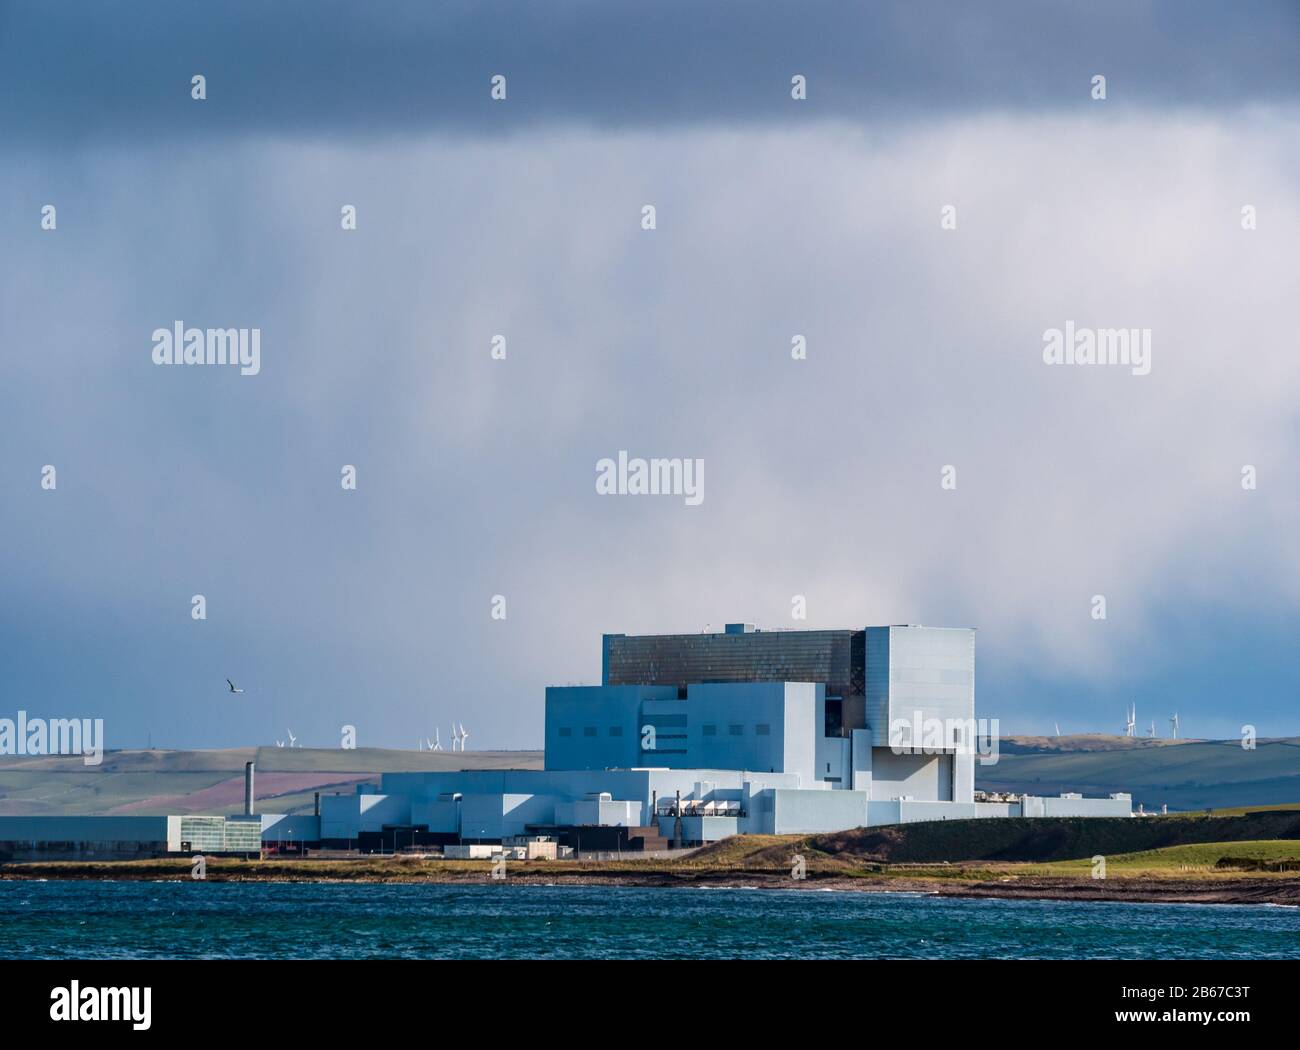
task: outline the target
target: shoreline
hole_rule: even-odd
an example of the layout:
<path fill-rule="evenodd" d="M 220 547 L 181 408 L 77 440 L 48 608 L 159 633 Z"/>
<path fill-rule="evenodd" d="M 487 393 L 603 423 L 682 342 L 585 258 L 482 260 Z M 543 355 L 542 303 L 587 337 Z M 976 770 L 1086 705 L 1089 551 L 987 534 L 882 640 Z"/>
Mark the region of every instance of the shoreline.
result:
<path fill-rule="evenodd" d="M 942 874 L 871 872 L 809 872 L 804 879 L 794 880 L 784 871 L 752 871 L 728 868 L 630 871 L 625 867 L 604 871 L 585 866 L 579 869 L 517 865 L 502 879 L 494 879 L 486 864 L 460 870 L 439 864 L 415 868 L 410 861 L 344 862 L 359 865 L 355 871 L 340 870 L 339 862 L 301 861 L 243 862 L 212 859 L 204 881 L 230 883 L 345 883 L 427 885 L 474 885 L 619 886 L 653 888 L 716 888 L 855 892 L 918 893 L 932 896 L 977 899 L 1158 903 L 1272 905 L 1300 907 L 1300 878 L 1239 874 L 1116 875 L 1101 881 L 1087 876 L 1030 874 L 1004 870 L 949 871 Z M 181 861 L 58 862 L 0 865 L 0 882 L 127 881 L 191 881 L 189 860 Z"/>

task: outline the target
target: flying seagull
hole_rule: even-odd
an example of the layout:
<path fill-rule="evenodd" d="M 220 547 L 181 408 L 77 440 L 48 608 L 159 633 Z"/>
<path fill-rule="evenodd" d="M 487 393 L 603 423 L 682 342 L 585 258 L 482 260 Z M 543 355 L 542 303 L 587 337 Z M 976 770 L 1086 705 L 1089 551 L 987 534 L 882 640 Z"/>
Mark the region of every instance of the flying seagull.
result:
<path fill-rule="evenodd" d="M 240 694 L 244 692 L 244 689 L 236 687 L 232 681 L 227 678 L 226 680 L 228 684 L 230 693 L 235 694 Z"/>

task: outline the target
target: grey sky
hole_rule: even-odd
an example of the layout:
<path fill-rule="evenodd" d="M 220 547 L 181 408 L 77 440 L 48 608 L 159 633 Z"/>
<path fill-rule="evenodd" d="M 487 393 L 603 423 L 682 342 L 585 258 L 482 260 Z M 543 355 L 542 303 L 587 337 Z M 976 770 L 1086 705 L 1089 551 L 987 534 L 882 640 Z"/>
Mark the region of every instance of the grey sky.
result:
<path fill-rule="evenodd" d="M 89 137 L 117 142 L 177 136 L 207 139 L 216 133 L 372 137 L 411 131 L 454 131 L 478 136 L 565 120 L 615 129 L 713 123 L 806 121 L 815 115 L 875 124 L 988 110 L 1079 111 L 1087 101 L 1077 88 L 1096 72 L 1109 76 L 1112 108 L 1163 106 L 1208 108 L 1292 101 L 1300 94 L 1300 7 L 1285 0 L 1127 2 L 998 2 L 975 4 L 921 0 L 867 3 L 617 2 L 264 3 L 243 0 L 225 3 L 0 3 L 0 132 L 57 146 Z M 211 81 L 209 104 L 197 115 L 176 88 L 199 72 Z M 493 107 L 483 86 L 496 72 L 508 75 L 513 105 Z M 796 72 L 810 77 L 809 105 L 798 111 L 789 104 L 789 77 Z"/>
<path fill-rule="evenodd" d="M 1278 60 L 1295 20 L 1264 4 L 1212 19 L 1195 5 L 1137 7 L 1113 21 L 1062 25 L 1028 12 L 995 32 L 893 10 L 889 30 L 829 33 L 783 6 L 726 30 L 717 13 L 668 15 L 652 31 L 616 4 L 535 27 L 475 3 L 456 22 L 415 14 L 216 25 L 208 5 L 184 8 L 184 24 L 95 13 L 42 15 L 43 42 L 13 32 L 36 16 L 4 7 L 2 125 L 16 141 L 0 169 L 0 465 L 5 709 L 107 718 L 108 745 L 267 743 L 289 725 L 307 744 L 336 745 L 341 723 L 357 724 L 362 743 L 403 745 L 459 718 L 482 747 L 538 745 L 545 684 L 597 680 L 601 630 L 691 630 L 735 618 L 788 627 L 791 595 L 807 595 L 810 627 L 909 621 L 979 626 L 979 709 L 1013 729 L 1110 729 L 1131 698 L 1145 721 L 1178 704 L 1188 733 L 1295 732 L 1300 575 L 1294 298 L 1300 204 L 1294 70 Z M 173 322 L 263 329 L 261 376 L 153 367 L 149 333 Z M 1041 333 L 1066 322 L 1153 329 L 1153 374 L 1046 369 Z M 597 497 L 594 463 L 619 451 L 706 459 L 706 502 Z M 807 70 L 813 95 L 806 110 L 788 99 L 788 73 Z M 491 109 L 486 76 L 510 75 L 510 101 Z M 210 101 L 189 100 L 189 72 L 208 71 Z M 1109 74 L 1108 102 L 1087 100 L 1092 72 Z M 1087 600 L 1106 593 L 1111 619 L 1093 623 Z M 38 488 L 43 463 L 59 465 L 58 492 Z M 1241 464 L 1259 466 L 1259 491 L 1240 490 Z M 339 491 L 343 463 L 359 467 L 358 492 Z M 358 206 L 359 230 L 339 230 L 341 204 Z M 809 360 L 789 360 L 792 334 L 808 336 Z M 489 338 L 508 335 L 508 360 L 489 360 Z M 38 228 L 45 202 L 58 204 L 58 231 Z M 1241 204 L 1259 207 L 1259 230 L 1240 229 Z M 940 491 L 939 468 L 958 466 L 958 491 Z M 210 602 L 205 624 L 187 615 L 195 592 Z M 637 227 L 645 202 L 658 206 L 658 230 Z M 944 203 L 958 206 L 958 230 L 939 230 Z M 508 620 L 489 620 L 494 593 L 508 596 Z M 221 694 L 227 674 L 249 690 L 238 702 Z"/>

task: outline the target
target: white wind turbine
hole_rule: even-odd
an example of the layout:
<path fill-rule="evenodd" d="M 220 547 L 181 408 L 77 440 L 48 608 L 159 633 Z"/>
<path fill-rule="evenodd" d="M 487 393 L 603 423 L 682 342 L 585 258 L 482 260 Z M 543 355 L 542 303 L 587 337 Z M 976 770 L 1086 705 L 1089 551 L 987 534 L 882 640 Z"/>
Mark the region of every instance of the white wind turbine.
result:
<path fill-rule="evenodd" d="M 1179 739 L 1180 728 L 1179 723 L 1179 715 L 1175 712 L 1170 719 L 1172 730 L 1172 739 Z"/>
<path fill-rule="evenodd" d="M 469 733 L 461 723 L 459 727 L 460 728 L 461 750 L 463 753 L 466 749 L 466 742 L 469 737 Z"/>
<path fill-rule="evenodd" d="M 454 752 L 458 750 L 458 745 L 462 745 L 462 739 L 457 728 L 457 724 L 453 721 L 452 730 L 452 746 L 451 750 Z"/>
<path fill-rule="evenodd" d="M 289 747 L 291 748 L 297 746 L 297 738 L 293 735 L 291 730 L 287 730 L 289 742 Z"/>
<path fill-rule="evenodd" d="M 1135 704 L 1132 704 L 1127 714 L 1125 733 L 1125 737 L 1135 737 L 1136 733 L 1136 723 Z"/>
<path fill-rule="evenodd" d="M 440 741 L 439 730 L 435 726 L 435 735 L 432 739 L 427 741 L 429 750 L 432 751 L 441 751 L 442 747 Z"/>
<path fill-rule="evenodd" d="M 1061 736 L 1061 734 L 1059 726 L 1059 722 L 1054 723 L 1055 733 L 1056 738 Z"/>

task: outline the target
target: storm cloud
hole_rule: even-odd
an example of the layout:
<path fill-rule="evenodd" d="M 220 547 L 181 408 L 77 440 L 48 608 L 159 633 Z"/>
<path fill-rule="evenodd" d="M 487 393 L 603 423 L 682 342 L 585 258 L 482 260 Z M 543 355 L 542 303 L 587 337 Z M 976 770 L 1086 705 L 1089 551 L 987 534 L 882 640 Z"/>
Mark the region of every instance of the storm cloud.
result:
<path fill-rule="evenodd" d="M 834 118 L 871 126 L 992 110 L 1069 113 L 1086 109 L 1091 76 L 1108 76 L 1110 108 L 1152 107 L 1206 109 L 1293 102 L 1300 93 L 1296 48 L 1300 35 L 1300 8 L 1286 0 L 1249 0 L 1228 6 L 1194 0 L 952 3 L 931 0 L 789 3 L 710 2 L 610 3 L 395 2 L 176 3 L 85 2 L 47 6 L 0 3 L 0 136 L 55 145 L 90 139 L 113 141 L 241 135 L 374 137 L 428 131 L 484 136 L 564 122 L 616 130 L 708 124 L 784 123 Z M 187 93 L 195 73 L 209 80 L 209 102 L 197 113 Z M 493 74 L 507 76 L 510 106 L 493 105 L 487 87 Z M 808 102 L 791 104 L 790 77 L 808 77 Z"/>
<path fill-rule="evenodd" d="M 1281 50 L 1296 23 L 1281 5 L 1251 5 L 1214 18 L 1197 5 L 1117 5 L 1108 19 L 1038 4 L 989 19 L 942 8 L 665 7 L 654 17 L 614 5 L 563 5 L 550 14 L 477 5 L 332 9 L 181 6 L 168 18 L 134 20 L 107 4 L 46 14 L 3 8 L 4 126 L 15 144 L 0 171 L 1 574 L 7 701 L 36 715 L 105 717 L 107 746 L 267 744 L 290 725 L 306 745 L 336 746 L 341 724 L 358 725 L 360 743 L 400 745 L 458 718 L 484 748 L 537 746 L 544 685 L 598 678 L 600 632 L 694 630 L 735 618 L 775 627 L 921 622 L 979 626 L 979 709 L 1011 729 L 1109 729 L 1134 696 L 1143 720 L 1176 703 L 1191 735 L 1294 731 L 1300 577 L 1295 328 L 1300 120 Z M 1152 329 L 1152 374 L 1044 366 L 1043 331 L 1066 324 Z M 620 451 L 707 462 L 704 503 L 597 495 L 595 463 Z M 153 365 L 150 333 L 176 324 L 261 328 L 261 372 Z M 487 76 L 510 74 L 510 101 L 491 109 Z M 810 75 L 808 110 L 788 98 L 791 72 Z M 210 100 L 190 101 L 189 73 L 207 71 Z M 1091 73 L 1109 75 L 1108 101 L 1088 101 Z M 807 597 L 809 621 L 790 622 L 791 596 Z M 58 490 L 39 488 L 41 465 L 58 465 Z M 40 207 L 58 205 L 58 230 L 40 229 Z M 357 491 L 340 490 L 342 465 L 357 466 Z M 1242 464 L 1258 468 L 1259 489 L 1242 491 Z M 507 597 L 508 619 L 490 619 L 492 595 Z M 357 207 L 357 230 L 340 229 L 342 205 Z M 1090 618 L 1095 594 L 1108 596 L 1108 620 Z M 206 622 L 188 615 L 196 593 L 208 599 Z M 226 675 L 249 689 L 237 700 L 223 694 Z M 807 337 L 807 361 L 790 356 L 794 335 Z"/>

